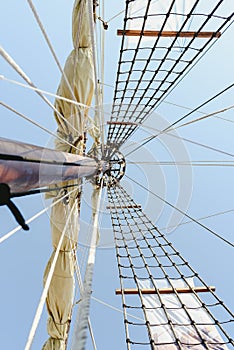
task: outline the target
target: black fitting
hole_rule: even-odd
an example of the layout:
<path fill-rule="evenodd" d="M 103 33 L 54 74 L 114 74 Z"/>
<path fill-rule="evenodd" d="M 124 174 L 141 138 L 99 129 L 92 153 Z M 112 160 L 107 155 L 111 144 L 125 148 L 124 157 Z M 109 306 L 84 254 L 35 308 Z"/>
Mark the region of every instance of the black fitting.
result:
<path fill-rule="evenodd" d="M 11 194 L 9 185 L 5 183 L 0 183 L 0 206 L 6 205 L 9 209 L 15 218 L 19 225 L 25 230 L 29 230 L 29 226 L 26 224 L 24 219 L 21 213 L 14 203 L 11 200 Z"/>

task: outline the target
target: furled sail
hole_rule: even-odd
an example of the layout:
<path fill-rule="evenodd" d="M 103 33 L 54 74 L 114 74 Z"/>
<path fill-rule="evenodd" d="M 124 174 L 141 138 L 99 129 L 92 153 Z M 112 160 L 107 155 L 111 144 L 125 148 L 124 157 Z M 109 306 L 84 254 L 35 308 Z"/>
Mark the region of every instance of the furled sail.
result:
<path fill-rule="evenodd" d="M 82 104 L 81 107 L 58 99 L 55 102 L 55 106 L 61 115 L 54 114 L 58 125 L 58 135 L 62 138 L 72 143 L 76 147 L 68 149 L 67 144 L 57 140 L 56 147 L 59 150 L 82 154 L 84 145 L 84 132 L 86 131 L 93 137 L 95 142 L 98 142 L 99 134 L 99 129 L 88 116 L 88 107 L 91 103 L 94 89 L 94 73 L 90 33 L 88 15 L 88 7 L 87 0 L 76 0 L 73 7 L 72 26 L 74 48 L 67 59 L 57 94 L 69 99 L 73 99 Z M 48 274 L 53 257 L 60 238 L 64 229 L 66 229 L 66 233 L 60 250 L 53 277 L 50 286 L 47 298 L 47 307 L 49 315 L 47 328 L 50 337 L 43 347 L 43 350 L 64 350 L 66 347 L 66 342 L 68 334 L 72 308 L 74 289 L 74 256 L 77 243 L 79 227 L 79 191 L 69 196 L 69 203 L 67 204 L 60 202 L 54 206 L 51 215 L 51 221 L 52 239 L 54 250 L 46 268 L 44 279 L 46 279 Z M 69 212 L 69 220 L 66 218 Z"/>

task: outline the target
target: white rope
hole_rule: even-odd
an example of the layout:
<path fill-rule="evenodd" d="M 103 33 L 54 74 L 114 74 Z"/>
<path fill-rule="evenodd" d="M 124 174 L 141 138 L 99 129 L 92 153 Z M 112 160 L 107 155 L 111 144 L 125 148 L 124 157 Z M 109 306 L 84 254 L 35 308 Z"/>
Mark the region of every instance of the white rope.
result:
<path fill-rule="evenodd" d="M 71 209 L 62 233 L 57 247 L 55 253 L 54 257 L 52 261 L 51 265 L 45 284 L 39 303 L 34 319 L 32 325 L 28 338 L 25 348 L 25 350 L 30 350 L 37 329 L 41 316 L 46 299 L 51 281 L 53 276 L 54 271 L 59 254 L 60 249 L 62 245 L 67 229 L 70 219 L 76 204 L 76 202 L 75 201 Z"/>
<path fill-rule="evenodd" d="M 171 105 L 188 110 L 193 110 L 193 108 L 192 108 L 178 104 L 165 100 L 161 102 L 167 104 Z M 232 123 L 234 123 L 234 120 L 233 120 L 226 118 L 221 117 L 216 115 L 213 115 L 213 117 L 219 119 Z M 114 87 L 114 85 L 108 84 L 103 82 L 99 82 L 99 84 L 109 87 L 113 89 Z M 207 113 L 208 112 L 200 111 L 202 110 L 198 110 L 195 112 L 206 115 Z M 138 125 L 143 125 L 139 123 Z"/>
<path fill-rule="evenodd" d="M 105 79 L 105 31 L 103 27 L 101 26 L 100 25 L 101 33 L 101 76 L 101 80 L 104 81 Z M 104 117 L 104 110 L 103 106 L 104 96 L 104 90 L 103 85 L 99 83 L 99 87 L 101 90 L 101 114 L 102 132 L 102 136 L 103 152 L 104 150 L 105 131 L 104 126 L 105 122 Z M 105 0 L 103 0 L 102 7 L 102 18 L 106 17 L 105 16 Z"/>
<path fill-rule="evenodd" d="M 78 149 L 78 148 L 66 140 L 60 137 L 59 135 L 52 132 L 48 129 L 44 127 L 38 123 L 32 120 L 32 119 L 17 111 L 10 106 L 1 101 L 0 100 L 0 105 L 2 105 L 3 106 L 17 115 L 31 123 L 41 129 L 47 133 L 60 140 L 64 143 L 68 144 L 71 147 Z"/>
<path fill-rule="evenodd" d="M 234 123 L 234 120 L 230 120 L 230 119 L 218 116 L 214 116 L 214 118 L 220 119 L 230 123 Z"/>
<path fill-rule="evenodd" d="M 75 272 L 80 290 L 82 290 L 83 286 L 83 284 L 80 269 L 75 251 L 73 248 L 74 241 L 73 240 L 71 237 L 71 232 L 75 232 L 74 231 L 73 227 L 71 230 L 68 230 L 68 234 L 67 238 L 68 238 L 70 244 L 70 248 L 73 253 L 72 256 Z M 91 322 L 89 317 L 88 322 L 88 326 L 93 345 L 93 349 L 96 350 L 97 350 L 96 344 L 93 332 Z M 66 214 L 68 217 L 68 211 L 66 206 Z M 75 304 L 73 304 L 72 309 L 73 310 Z M 84 184 L 80 184 L 80 188 L 82 185 Z M 77 293 L 76 294 L 77 296 Z"/>
<path fill-rule="evenodd" d="M 11 66 L 30 86 L 35 87 L 36 87 L 30 79 L 20 67 L 6 51 L 2 48 L 0 48 L 0 54 Z M 63 126 L 63 128 L 66 132 L 66 125 L 69 125 L 77 134 L 78 132 L 74 127 L 54 106 L 43 94 L 38 91 L 34 91 L 57 113 L 57 114 L 59 118 L 63 119 L 61 120 L 60 121 Z"/>
<path fill-rule="evenodd" d="M 173 131 L 183 126 L 189 125 L 189 124 L 203 120 L 203 119 L 223 113 L 233 108 L 234 108 L 233 104 L 232 106 L 227 107 L 221 110 L 216 111 L 205 115 L 205 116 L 195 119 L 187 123 L 180 125 L 179 126 L 166 129 L 164 133 L 164 131 L 160 131 L 157 129 L 153 127 L 143 125 L 143 123 L 135 124 L 137 125 L 147 129 L 151 129 L 155 131 L 157 131 L 160 133 L 156 136 L 159 136 L 165 134 L 169 134 L 169 132 Z M 152 135 L 142 140 L 142 142 L 143 142 L 153 137 L 152 136 Z M 202 113 L 204 112 L 199 112 Z"/>
<path fill-rule="evenodd" d="M 44 27 L 40 19 L 37 11 L 31 0 L 27 0 L 28 3 L 39 26 L 45 39 L 58 67 L 61 73 L 64 78 L 68 88 L 71 93 L 71 94 L 73 98 L 75 102 L 76 100 L 76 96 L 75 98 L 74 92 L 68 80 L 63 68 L 62 67 L 55 52 Z"/>
<path fill-rule="evenodd" d="M 113 20 L 118 17 L 123 13 L 125 13 L 125 9 L 119 12 L 108 20 L 107 23 L 111 22 Z M 140 7 L 142 8 L 136 10 L 132 12 L 131 11 L 131 15 L 136 14 L 136 13 L 142 11 L 140 10 L 145 9 L 145 5 L 144 7 Z M 159 0 L 156 0 L 151 2 L 151 6 L 156 2 Z"/>
<path fill-rule="evenodd" d="M 74 62 L 77 62 L 80 38 L 81 30 L 82 19 L 84 11 L 85 5 L 85 1 L 83 1 L 80 3 L 79 16 L 77 21 L 78 25 L 78 26 L 76 34 L 76 37 L 74 45 L 75 51 L 75 57 Z M 72 87 L 74 90 L 75 82 L 75 74 L 76 66 L 74 63 L 73 70 L 73 76 Z M 72 111 L 70 111 L 71 113 L 72 115 Z"/>
<path fill-rule="evenodd" d="M 95 86 L 95 97 L 96 101 L 95 103 L 98 108 L 96 108 L 96 114 L 101 132 L 101 139 L 102 151 L 104 151 L 104 127 L 102 118 L 101 114 L 101 105 L 102 101 L 100 99 L 100 93 L 98 83 L 97 63 L 96 52 L 95 36 L 94 29 L 93 8 L 93 0 L 87 0 L 88 4 L 88 12 L 90 27 L 90 31 L 92 47 L 93 61 L 94 66 Z"/>
<path fill-rule="evenodd" d="M 51 208 L 56 204 L 65 198 L 67 195 L 72 193 L 78 189 L 76 188 L 63 196 L 56 201 L 39 212 L 27 220 L 26 223 L 28 224 L 30 223 L 40 216 Z M 0 244 L 9 238 L 21 229 L 22 228 L 20 225 L 18 226 L 6 234 L 2 237 L 0 239 Z"/>
<path fill-rule="evenodd" d="M 91 232 L 90 228 L 91 228 L 92 217 L 90 220 L 89 226 L 88 224 L 89 229 L 87 230 L 87 234 L 85 236 L 85 241 L 83 242 L 84 248 L 83 246 L 82 257 L 80 257 L 80 265 L 82 273 L 84 273 L 87 260 L 88 255 L 89 245 Z"/>
<path fill-rule="evenodd" d="M 83 290 L 83 284 L 82 280 L 81 273 L 77 257 L 78 256 L 74 255 L 74 263 L 75 267 L 76 275 L 77 278 L 80 291 L 81 293 Z M 97 349 L 96 343 L 93 331 L 91 321 L 89 316 L 88 319 L 88 326 L 94 350 L 98 350 Z M 76 303 L 72 306 L 74 307 L 76 304 Z"/>
<path fill-rule="evenodd" d="M 119 12 L 108 20 L 107 23 L 109 23 L 113 20 L 119 16 L 126 11 L 124 10 L 123 10 Z"/>
<path fill-rule="evenodd" d="M 156 161 L 152 162 L 144 161 L 128 161 L 128 164 L 135 165 L 135 164 L 140 165 L 140 164 L 145 165 L 154 165 L 158 166 L 161 165 L 186 166 L 199 166 L 203 167 L 208 166 L 228 166 L 233 167 L 234 165 L 233 161 L 190 161 L 178 161 L 180 162 L 174 161 Z"/>
<path fill-rule="evenodd" d="M 75 253 L 74 256 L 74 261 L 75 271 L 78 283 L 78 284 L 80 291 L 83 289 L 83 284 L 81 274 L 81 272 L 77 256 L 76 255 Z M 75 303 L 73 306 L 74 308 Z"/>
<path fill-rule="evenodd" d="M 125 9 L 119 12 L 108 20 L 107 23 L 111 22 L 113 20 L 118 17 L 123 13 L 125 13 Z M 132 12 L 131 15 L 135 14 L 145 8 L 145 6 Z M 159 0 L 154 0 L 156 1 L 152 1 L 151 5 L 157 1 Z"/>
<path fill-rule="evenodd" d="M 170 131 L 175 130 L 177 129 L 191 124 L 205 119 L 211 117 L 213 117 L 218 114 L 223 113 L 234 108 L 234 105 L 233 104 L 232 106 L 225 108 L 221 110 L 219 110 L 215 112 L 209 113 L 211 114 L 206 114 L 205 116 L 195 119 L 186 123 L 180 125 L 174 128 L 169 129 L 166 131 Z"/>
<path fill-rule="evenodd" d="M 122 314 L 124 314 L 124 311 L 123 310 L 116 307 L 97 298 L 92 296 L 91 299 L 109 308 Z M 142 321 L 144 321 L 143 319 L 128 313 L 126 313 L 126 315 L 132 318 Z"/>
<path fill-rule="evenodd" d="M 203 217 L 196 219 L 198 221 L 204 220 L 212 217 L 216 217 L 217 216 L 226 214 L 234 211 L 234 209 L 230 209 L 232 210 L 228 210 L 226 211 L 220 212 L 213 214 Z M 180 226 L 185 225 L 190 223 L 194 223 L 193 222 L 192 220 L 188 220 L 188 221 L 183 222 L 177 225 L 170 226 L 162 228 L 159 228 L 159 230 L 164 230 Z"/>
<path fill-rule="evenodd" d="M 82 237 L 82 250 L 81 247 L 81 242 L 80 245 L 78 247 L 80 253 L 79 255 L 79 259 L 80 263 L 79 264 L 81 273 L 84 273 L 85 269 L 85 264 L 87 261 L 89 246 L 89 245 L 91 238 L 91 231 L 93 220 L 91 215 L 88 223 L 87 221 L 88 230 L 87 228 L 86 233 L 84 237 Z M 78 260 L 78 257 L 77 258 Z"/>
<path fill-rule="evenodd" d="M 164 100 L 161 102 L 167 104 L 171 105 L 188 110 L 193 110 L 193 108 L 192 108 L 178 104 L 165 100 Z M 219 116 L 213 115 L 213 117 L 219 119 L 232 123 L 234 123 L 234 120 L 229 120 L 231 119 L 221 117 Z M 114 87 L 114 85 L 103 83 L 105 82 L 99 82 L 99 84 L 109 87 L 113 89 Z M 200 111 L 202 110 L 198 110 L 195 112 L 206 115 L 207 113 L 208 112 Z M 137 124 L 140 125 L 142 124 Z M 140 97 L 140 94 L 139 95 Z"/>
<path fill-rule="evenodd" d="M 78 100 L 77 99 L 74 93 L 75 77 L 75 71 L 76 67 L 74 64 L 73 85 L 72 87 L 57 57 L 50 40 L 49 39 L 45 29 L 40 19 L 37 11 L 34 5 L 33 4 L 32 0 L 27 0 L 28 3 L 39 26 L 45 39 L 58 67 L 64 78 L 68 88 L 72 96 L 74 102 Z M 84 9 L 85 1 L 81 2 L 81 7 L 79 13 L 78 25 L 76 38 L 75 53 L 75 61 L 77 60 L 78 52 L 79 42 L 81 30 L 81 26 Z M 86 108 L 90 106 L 80 103 L 76 102 L 78 103 L 73 103 L 73 104 L 78 106 L 82 106 Z M 71 117 L 73 113 L 72 109 L 71 108 L 70 111 Z M 85 130 L 81 131 L 82 135 Z M 70 103 L 69 99 L 64 99 L 69 101 Z"/>
<path fill-rule="evenodd" d="M 163 102 L 163 103 L 171 105 L 184 109 L 192 111 L 194 109 L 192 108 L 178 104 L 165 100 L 161 102 Z M 214 115 L 213 117 L 215 118 L 224 120 L 228 122 L 234 123 L 234 121 L 229 119 Z M 202 110 L 198 110 L 195 112 L 206 115 L 207 113 L 208 112 L 200 111 Z"/>
<path fill-rule="evenodd" d="M 136 125 L 140 126 L 148 132 L 151 136 L 148 137 L 138 141 L 138 144 L 141 144 L 148 140 L 153 139 L 151 140 L 156 139 L 156 137 L 152 138 L 152 133 L 151 133 L 146 129 L 152 130 L 157 133 L 158 133 L 157 136 L 161 135 L 165 135 L 179 139 L 193 144 L 210 150 L 227 155 L 233 157 L 233 154 L 216 148 L 188 139 L 175 134 L 168 132 L 167 134 L 167 131 L 163 132 L 161 130 L 157 129 L 154 127 L 147 126 L 142 124 L 137 124 L 136 122 Z M 126 157 L 137 150 L 137 149 L 141 147 L 137 146 L 136 148 L 125 155 L 125 157 Z M 130 144 L 129 145 L 125 145 L 123 148 L 123 150 L 125 150 L 132 147 L 134 145 Z M 172 129 L 169 130 L 172 131 Z"/>
<path fill-rule="evenodd" d="M 55 98 L 75 105 L 81 107 L 88 108 L 92 109 L 93 108 L 85 104 L 72 100 L 56 94 L 31 86 L 24 84 L 14 80 L 9 79 L 2 75 L 0 75 L 0 80 L 3 80 L 20 86 L 34 91 L 43 93 L 44 94 Z"/>
<path fill-rule="evenodd" d="M 109 87 L 113 89 L 115 87 L 113 85 L 105 83 L 100 81 L 99 84 L 105 86 Z"/>
<path fill-rule="evenodd" d="M 85 348 L 86 339 L 87 337 L 86 333 L 88 322 L 89 313 L 90 305 L 90 301 L 92 290 L 93 271 L 94 267 L 96 251 L 98 235 L 98 225 L 100 208 L 102 191 L 103 184 L 102 182 L 100 187 L 97 201 L 95 211 L 93 222 L 93 230 L 90 244 L 89 253 L 85 274 L 84 281 L 83 290 L 81 294 L 81 300 L 79 308 L 79 313 L 78 311 L 77 315 L 74 332 L 74 337 L 71 349 L 74 350 L 80 350 Z"/>

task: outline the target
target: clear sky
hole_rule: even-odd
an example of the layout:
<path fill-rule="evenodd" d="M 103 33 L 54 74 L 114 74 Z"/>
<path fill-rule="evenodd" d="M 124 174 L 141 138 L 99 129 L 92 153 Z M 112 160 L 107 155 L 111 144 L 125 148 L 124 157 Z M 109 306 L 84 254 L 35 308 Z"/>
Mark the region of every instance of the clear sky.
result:
<path fill-rule="evenodd" d="M 127 165 L 127 174 L 149 187 L 153 192 L 162 194 L 167 200 L 178 204 L 177 198 L 180 194 L 188 214 L 198 219 L 215 214 L 221 214 L 204 220 L 203 223 L 233 243 L 233 199 L 234 193 L 233 184 L 234 166 L 206 166 L 180 167 L 138 164 L 139 161 L 187 161 L 233 161 L 233 157 L 209 150 L 184 141 L 178 143 L 182 153 L 173 151 L 171 144 L 163 140 L 153 142 L 144 149 L 128 158 L 136 164 Z M 20 350 L 24 348 L 42 289 L 43 272 L 52 250 L 50 238 L 49 215 L 45 214 L 33 222 L 28 233 L 20 231 L 0 246 L 0 274 L 1 278 L 0 305 L 0 330 L 1 348 L 5 350 Z M 122 183 L 136 200 L 168 237 L 182 254 L 210 285 L 215 285 L 219 296 L 233 309 L 234 305 L 233 258 L 233 249 L 197 225 L 190 223 L 180 226 L 168 233 L 164 228 L 174 223 L 169 220 L 173 211 L 125 178 Z M 60 73 L 26 1 L 7 0 L 0 3 L 1 23 L 1 44 L 40 89 L 55 93 L 60 79 Z M 234 33 L 231 27 L 169 96 L 156 112 L 159 120 L 172 122 L 188 112 L 184 107 L 194 108 L 232 83 L 234 76 L 233 72 L 234 52 L 232 44 Z M 93 296 L 121 310 L 120 297 L 114 295 L 114 290 L 119 287 L 118 276 L 107 211 L 103 209 L 101 245 L 98 250 L 93 289 Z M 71 33 L 71 17 L 73 0 L 43 1 L 36 0 L 34 2 L 45 28 L 62 65 L 72 48 Z M 178 130 L 180 136 L 233 154 L 233 109 L 220 115 L 224 120 L 212 117 L 197 123 L 189 125 Z M 1 80 L 1 100 L 52 131 L 57 130 L 51 109 L 33 92 L 3 80 Z M 92 299 L 91 312 L 91 319 L 98 349 L 111 349 L 115 350 L 124 349 L 124 328 L 121 313 L 111 309 Z M 42 146 L 52 146 L 53 140 L 49 135 L 5 109 L 1 107 L 1 121 L 0 136 Z M 111 104 L 119 54 L 120 38 L 116 36 L 116 29 L 122 27 L 121 16 L 111 20 L 106 34 L 105 77 L 105 101 L 107 107 Z M 48 205 L 43 196 L 38 195 L 33 198 L 15 200 L 27 219 Z M 232 106 L 234 94 L 232 89 L 205 107 L 203 111 L 208 114 Z M 90 189 L 85 188 L 82 220 L 81 251 L 86 252 L 83 246 L 86 241 L 88 233 Z M 0 207 L 1 236 L 15 227 L 15 222 L 6 208 Z M 46 329 L 46 314 L 45 309 L 32 348 L 38 350 L 47 338 Z M 108 1 L 105 7 L 105 20 L 110 19 L 124 9 L 124 1 Z M 24 82 L 2 58 L 0 74 L 6 78 Z M 148 135 L 144 129 L 133 137 L 136 143 Z M 159 127 L 155 122 L 149 120 L 147 125 Z M 189 121 L 201 115 L 193 114 Z"/>

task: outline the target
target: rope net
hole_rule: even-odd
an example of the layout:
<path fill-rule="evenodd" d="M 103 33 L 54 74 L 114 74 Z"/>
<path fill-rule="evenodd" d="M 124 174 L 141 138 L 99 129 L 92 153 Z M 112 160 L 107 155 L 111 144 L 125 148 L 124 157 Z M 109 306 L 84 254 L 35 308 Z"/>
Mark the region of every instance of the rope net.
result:
<path fill-rule="evenodd" d="M 118 184 L 108 189 L 109 206 L 115 238 L 116 251 L 120 281 L 120 289 L 116 290 L 116 294 L 121 294 L 127 345 L 127 349 L 197 349 L 225 349 L 232 348 L 234 342 L 229 335 L 233 326 L 233 314 L 214 292 L 215 288 L 207 285 L 198 274 L 148 218 L 142 211 L 140 206 L 135 203 L 121 186 Z"/>
<path fill-rule="evenodd" d="M 113 103 L 108 133 L 108 143 L 120 146 L 129 138 L 136 129 L 159 104 L 206 52 L 228 26 L 233 16 L 230 12 L 227 1 L 214 0 L 209 3 L 205 0 L 195 0 L 187 2 L 180 0 L 168 0 L 161 2 L 150 0 L 137 1 L 126 0 L 126 6 L 123 29 L 117 32 L 122 38 Z"/>

